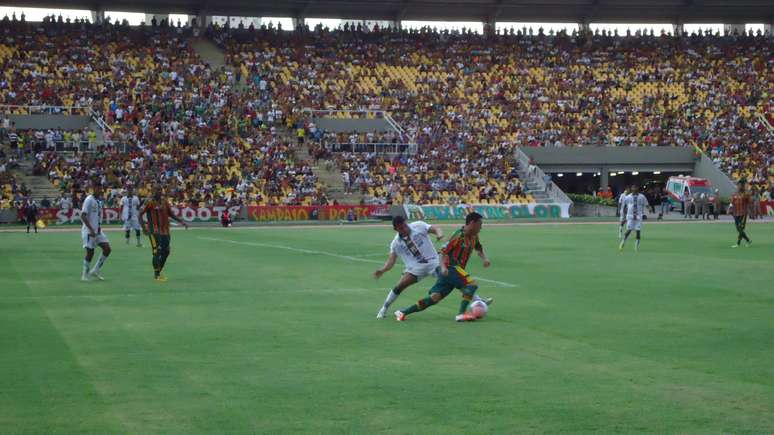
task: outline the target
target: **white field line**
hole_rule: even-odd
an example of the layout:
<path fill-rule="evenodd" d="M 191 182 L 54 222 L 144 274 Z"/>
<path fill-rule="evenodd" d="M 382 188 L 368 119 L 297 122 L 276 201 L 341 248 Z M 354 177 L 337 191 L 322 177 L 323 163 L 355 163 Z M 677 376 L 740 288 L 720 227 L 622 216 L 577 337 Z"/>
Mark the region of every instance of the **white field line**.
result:
<path fill-rule="evenodd" d="M 199 239 L 204 240 L 228 243 L 240 245 L 272 248 L 277 249 L 283 249 L 296 252 L 311 254 L 323 255 L 341 259 L 374 264 L 383 264 L 383 262 L 364 258 L 321 251 L 298 248 L 282 245 L 271 244 L 252 242 L 245 242 L 209 237 L 201 237 L 200 235 Z M 490 283 L 509 288 L 515 288 L 520 286 L 515 284 L 478 277 L 473 277 L 477 280 Z"/>
<path fill-rule="evenodd" d="M 365 224 L 345 225 L 324 224 L 310 225 L 299 224 L 293 225 L 274 224 L 270 225 L 249 225 L 233 227 L 234 230 L 291 230 L 320 229 L 347 229 L 392 228 L 391 224 L 377 224 L 363 223 Z M 616 219 L 608 221 L 574 221 L 570 219 L 559 221 L 542 222 L 538 221 L 526 222 L 509 222 L 487 221 L 484 226 L 503 227 L 532 226 L 616 225 L 620 222 Z M 717 221 L 678 220 L 674 219 L 658 221 L 650 220 L 644 223 L 648 225 L 695 224 L 734 224 L 732 219 L 721 219 Z M 60 227 L 50 226 L 40 231 L 40 233 L 53 232 L 72 233 L 81 232 L 80 226 Z M 216 225 L 202 226 L 192 223 L 190 229 L 197 231 L 231 231 Z M 4 228 L 0 225 L 0 233 L 25 233 L 27 228 L 21 226 Z M 101 227 L 104 232 L 124 232 L 120 224 Z M 769 224 L 774 223 L 774 217 L 765 217 L 761 220 L 748 221 L 748 224 Z M 460 223 L 433 222 L 433 225 L 449 228 L 460 228 Z M 176 226 L 175 231 L 184 231 Z"/>
<path fill-rule="evenodd" d="M 154 291 L 134 293 L 94 293 L 72 294 L 27 295 L 21 296 L 0 296 L 0 301 L 15 300 L 35 300 L 84 298 L 98 300 L 121 297 L 151 297 L 204 295 L 215 294 L 257 294 L 274 291 L 272 290 L 260 289 L 262 290 L 229 290 L 175 291 Z M 378 291 L 382 288 L 371 288 L 359 287 L 357 288 L 335 288 L 328 289 L 322 288 L 304 289 L 284 289 L 275 291 L 306 293 L 330 293 L 347 292 Z M 95 285 L 101 283 L 96 281 L 90 281 L 94 284 L 84 283 L 85 286 Z"/>

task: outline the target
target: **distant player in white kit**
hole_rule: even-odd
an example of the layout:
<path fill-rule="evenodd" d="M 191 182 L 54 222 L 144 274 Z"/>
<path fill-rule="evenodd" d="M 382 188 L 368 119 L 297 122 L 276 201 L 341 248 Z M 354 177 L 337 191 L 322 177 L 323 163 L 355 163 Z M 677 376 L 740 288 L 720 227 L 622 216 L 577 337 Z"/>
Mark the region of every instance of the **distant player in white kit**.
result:
<path fill-rule="evenodd" d="M 81 213 L 83 246 L 87 252 L 83 261 L 82 281 L 87 281 L 92 277 L 101 280 L 105 279 L 100 274 L 101 269 L 111 252 L 111 248 L 107 237 L 101 230 L 101 225 L 103 206 L 103 188 L 98 181 L 93 184 L 93 194 L 87 196 L 83 203 Z M 94 254 L 95 246 L 99 245 L 102 252 L 94 267 L 89 271 L 90 264 Z"/>
<path fill-rule="evenodd" d="M 641 230 L 644 213 L 649 204 L 645 196 L 639 192 L 639 187 L 635 185 L 631 189 L 631 193 L 625 198 L 624 205 L 626 208 L 626 222 L 627 230 L 619 246 L 619 250 L 623 250 L 625 244 L 632 230 L 636 231 L 635 251 L 638 251 L 641 237 Z"/>
<path fill-rule="evenodd" d="M 125 231 L 125 236 L 126 244 L 130 244 L 130 234 L 131 230 L 135 230 L 137 243 L 136 247 L 142 247 L 141 238 L 141 227 L 138 218 L 138 211 L 140 207 L 140 199 L 134 194 L 133 187 L 129 186 L 127 189 L 127 194 L 122 198 L 120 202 L 122 210 L 122 219 L 124 223 L 123 228 Z"/>
<path fill-rule="evenodd" d="M 618 199 L 618 205 L 620 218 L 619 227 L 619 240 L 622 240 L 623 236 L 623 232 L 624 226 L 626 222 L 626 218 L 625 201 L 627 196 L 629 196 L 629 189 L 625 187 L 625 189 Z"/>
<path fill-rule="evenodd" d="M 377 319 L 384 318 L 388 308 L 398 297 L 402 291 L 428 276 L 438 276 L 440 265 L 440 258 L 428 234 L 434 234 L 439 242 L 444 236 L 440 227 L 430 225 L 422 221 L 418 221 L 408 224 L 403 216 L 397 216 L 392 219 L 394 229 L 397 233 L 390 245 L 390 254 L 384 266 L 373 273 L 374 278 L 378 279 L 395 265 L 399 256 L 406 267 L 403 275 L 398 283 L 389 293 L 383 305 L 377 315 Z M 488 304 L 492 302 L 491 298 L 483 301 Z"/>

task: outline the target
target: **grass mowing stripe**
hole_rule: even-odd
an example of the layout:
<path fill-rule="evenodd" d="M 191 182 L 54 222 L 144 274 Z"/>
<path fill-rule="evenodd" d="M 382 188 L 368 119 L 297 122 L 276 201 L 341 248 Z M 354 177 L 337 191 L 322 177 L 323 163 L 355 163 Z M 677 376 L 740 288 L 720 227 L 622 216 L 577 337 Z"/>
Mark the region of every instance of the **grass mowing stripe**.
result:
<path fill-rule="evenodd" d="M 281 245 L 252 242 L 243 242 L 220 238 L 204 237 L 199 236 L 199 239 L 204 240 L 229 243 L 240 245 L 272 248 L 277 249 L 282 249 L 297 252 L 309 254 L 323 255 L 341 259 L 376 264 L 383 264 L 383 262 L 364 258 L 322 251 L 305 249 L 292 247 Z M 509 288 L 515 288 L 519 285 L 510 283 L 488 279 L 477 276 L 473 276 L 474 279 L 481 281 L 490 283 Z"/>

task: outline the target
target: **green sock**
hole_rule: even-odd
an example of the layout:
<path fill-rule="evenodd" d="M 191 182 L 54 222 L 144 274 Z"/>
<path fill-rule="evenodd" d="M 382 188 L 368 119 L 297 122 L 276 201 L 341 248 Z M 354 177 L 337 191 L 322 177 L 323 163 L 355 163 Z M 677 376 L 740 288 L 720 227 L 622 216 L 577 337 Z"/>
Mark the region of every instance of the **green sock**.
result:
<path fill-rule="evenodd" d="M 160 265 L 159 256 L 155 255 L 152 257 L 152 261 L 154 270 L 154 276 L 157 277 L 160 275 Z"/>
<path fill-rule="evenodd" d="M 460 306 L 459 313 L 457 314 L 463 314 L 466 310 L 472 299 L 472 295 L 466 294 L 464 294 Z"/>
<path fill-rule="evenodd" d="M 434 304 L 431 297 L 429 296 L 425 298 L 418 301 L 418 303 L 411 306 L 405 309 L 401 310 L 406 315 L 417 312 L 421 311 Z"/>

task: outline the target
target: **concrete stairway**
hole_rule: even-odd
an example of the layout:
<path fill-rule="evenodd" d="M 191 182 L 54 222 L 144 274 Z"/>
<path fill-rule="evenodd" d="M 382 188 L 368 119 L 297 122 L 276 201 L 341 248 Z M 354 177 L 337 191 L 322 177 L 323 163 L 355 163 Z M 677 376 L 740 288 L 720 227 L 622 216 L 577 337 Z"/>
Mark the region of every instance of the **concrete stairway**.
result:
<path fill-rule="evenodd" d="M 31 190 L 31 196 L 39 205 L 43 198 L 47 198 L 52 201 L 60 196 L 60 191 L 48 179 L 46 175 L 40 176 L 32 175 L 33 161 L 29 159 L 26 159 L 20 162 L 19 167 L 15 172 L 16 175 L 21 183 L 25 184 Z"/>
<path fill-rule="evenodd" d="M 225 63 L 225 52 L 208 38 L 200 37 L 192 40 L 191 46 L 197 52 L 204 62 L 208 63 L 212 69 L 214 71 L 222 68 L 235 74 L 235 68 Z M 233 82 L 234 89 L 238 91 L 243 91 L 247 88 L 246 83 L 247 78 L 243 76 L 240 83 Z"/>
<path fill-rule="evenodd" d="M 351 194 L 347 196 L 344 191 L 344 186 L 341 173 L 332 161 L 321 161 L 319 165 L 313 166 L 313 170 L 321 182 L 325 183 L 327 187 L 327 193 L 328 197 L 331 201 L 335 200 L 341 204 L 350 204 L 357 205 L 364 197 L 358 189 Z"/>
<path fill-rule="evenodd" d="M 528 174 L 528 168 L 523 168 L 519 167 L 518 172 L 517 170 L 520 179 L 523 183 L 524 192 L 532 195 L 537 203 L 551 203 L 552 201 L 548 194 L 543 190 L 535 179 L 535 177 Z"/>
<path fill-rule="evenodd" d="M 340 204 L 359 204 L 363 196 L 359 192 L 355 192 L 350 195 L 345 195 L 341 173 L 332 160 L 321 160 L 318 164 L 314 164 L 313 156 L 310 155 L 307 146 L 297 147 L 295 154 L 299 161 L 306 160 L 311 162 L 312 169 L 318 180 L 326 186 L 326 194 L 331 202 L 335 200 Z M 286 136 L 286 140 L 293 141 L 292 134 L 283 127 L 278 129 L 281 134 Z"/>

